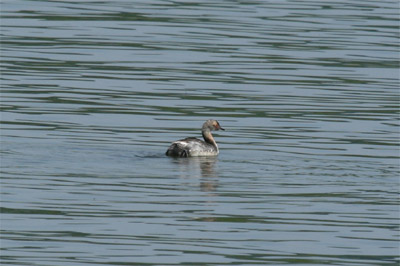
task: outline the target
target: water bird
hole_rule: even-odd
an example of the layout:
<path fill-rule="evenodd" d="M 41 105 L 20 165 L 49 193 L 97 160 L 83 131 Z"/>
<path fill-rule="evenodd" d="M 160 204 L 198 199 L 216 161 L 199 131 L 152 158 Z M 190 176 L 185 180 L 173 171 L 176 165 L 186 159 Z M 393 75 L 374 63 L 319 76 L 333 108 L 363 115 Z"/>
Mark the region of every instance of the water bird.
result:
<path fill-rule="evenodd" d="M 166 156 L 179 157 L 183 157 L 206 156 L 214 156 L 218 155 L 219 151 L 217 144 L 210 131 L 225 130 L 220 125 L 217 120 L 210 119 L 205 121 L 202 127 L 202 134 L 204 141 L 201 140 L 194 137 L 185 138 L 185 139 L 178 140 L 172 143 L 166 152 Z"/>

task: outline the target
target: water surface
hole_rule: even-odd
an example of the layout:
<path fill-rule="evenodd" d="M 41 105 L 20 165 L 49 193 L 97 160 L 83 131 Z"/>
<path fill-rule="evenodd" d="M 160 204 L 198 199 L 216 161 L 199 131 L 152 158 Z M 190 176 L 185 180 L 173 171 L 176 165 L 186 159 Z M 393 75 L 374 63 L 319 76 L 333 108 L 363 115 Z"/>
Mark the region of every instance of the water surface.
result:
<path fill-rule="evenodd" d="M 2 40 L 1 99 L 1 263 L 5 265 L 279 265 L 399 265 L 399 141 L 398 2 L 394 1 L 254 1 L 31 1 L 13 0 L 2 2 L 1 27 Z M 217 158 L 168 159 L 164 154 L 170 142 L 180 138 L 200 135 L 201 124 L 208 118 L 218 119 L 226 131 L 214 134 L 221 150 Z"/>

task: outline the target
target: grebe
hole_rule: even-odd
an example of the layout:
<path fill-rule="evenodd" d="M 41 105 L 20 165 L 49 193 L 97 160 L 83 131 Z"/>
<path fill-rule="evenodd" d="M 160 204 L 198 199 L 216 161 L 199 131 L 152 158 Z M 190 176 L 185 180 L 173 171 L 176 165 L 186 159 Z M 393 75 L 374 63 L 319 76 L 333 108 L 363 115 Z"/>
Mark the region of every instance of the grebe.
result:
<path fill-rule="evenodd" d="M 181 157 L 204 156 L 214 156 L 218 155 L 219 151 L 218 147 L 211 133 L 212 130 L 224 130 L 220 125 L 218 121 L 209 119 L 205 122 L 202 127 L 202 134 L 204 141 L 191 137 L 176 141 L 171 144 L 166 153 L 167 156 Z"/>

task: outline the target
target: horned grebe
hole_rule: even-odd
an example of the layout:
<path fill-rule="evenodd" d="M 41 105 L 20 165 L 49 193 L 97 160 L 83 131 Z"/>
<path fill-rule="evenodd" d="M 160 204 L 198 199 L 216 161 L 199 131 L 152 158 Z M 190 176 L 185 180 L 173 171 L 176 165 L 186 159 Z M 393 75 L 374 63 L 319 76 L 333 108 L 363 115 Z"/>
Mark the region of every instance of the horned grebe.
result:
<path fill-rule="evenodd" d="M 224 130 L 220 125 L 218 121 L 209 119 L 205 122 L 202 127 L 202 134 L 204 141 L 191 137 L 176 141 L 171 144 L 166 153 L 167 156 L 181 157 L 202 156 L 214 156 L 218 155 L 219 151 L 218 147 L 211 133 L 212 130 Z"/>

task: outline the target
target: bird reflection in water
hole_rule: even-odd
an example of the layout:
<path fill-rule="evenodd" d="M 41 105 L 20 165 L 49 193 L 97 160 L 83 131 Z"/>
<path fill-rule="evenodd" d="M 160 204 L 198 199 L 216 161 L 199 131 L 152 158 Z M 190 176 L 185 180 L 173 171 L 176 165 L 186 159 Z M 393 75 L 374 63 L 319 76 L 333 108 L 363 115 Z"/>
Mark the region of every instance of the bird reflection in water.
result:
<path fill-rule="evenodd" d="M 214 191 L 217 186 L 217 181 L 218 173 L 216 169 L 216 164 L 218 160 L 217 156 L 203 156 L 205 157 L 200 157 L 178 158 L 174 159 L 174 162 L 179 165 L 179 170 L 176 172 L 179 172 L 182 178 L 201 178 L 200 186 L 201 191 Z"/>

